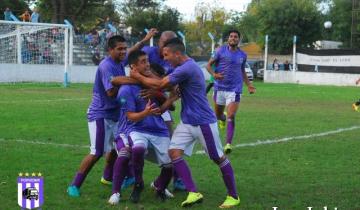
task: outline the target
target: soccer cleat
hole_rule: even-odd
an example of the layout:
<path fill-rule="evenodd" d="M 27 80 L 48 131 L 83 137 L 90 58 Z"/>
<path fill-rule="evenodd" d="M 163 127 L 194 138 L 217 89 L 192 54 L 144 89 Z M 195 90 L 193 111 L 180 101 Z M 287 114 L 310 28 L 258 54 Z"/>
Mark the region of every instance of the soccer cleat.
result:
<path fill-rule="evenodd" d="M 239 197 L 236 199 L 231 196 L 228 195 L 225 200 L 225 201 L 218 207 L 222 209 L 226 208 L 230 208 L 240 205 L 240 199 Z"/>
<path fill-rule="evenodd" d="M 130 196 L 130 200 L 134 203 L 138 203 L 140 199 L 141 192 L 143 191 L 144 187 L 143 183 L 137 183 L 139 184 L 135 184 L 133 188 L 133 190 Z"/>
<path fill-rule="evenodd" d="M 232 145 L 228 143 L 227 143 L 224 148 L 224 153 L 226 154 L 230 154 L 232 150 Z"/>
<path fill-rule="evenodd" d="M 183 207 L 187 207 L 197 203 L 201 203 L 203 199 L 203 195 L 201 193 L 197 192 L 189 192 L 189 193 L 186 200 L 181 203 L 182 208 Z"/>
<path fill-rule="evenodd" d="M 174 198 L 174 195 L 166 188 L 164 191 L 165 194 L 167 198 Z M 153 181 L 150 185 L 151 188 L 158 192 L 158 191 Z"/>
<path fill-rule="evenodd" d="M 130 186 L 135 184 L 135 177 L 126 177 L 123 182 L 121 188 L 123 190 L 129 187 L 130 187 Z"/>
<path fill-rule="evenodd" d="M 156 197 L 159 198 L 163 203 L 167 198 L 165 191 L 166 190 L 156 190 Z"/>
<path fill-rule="evenodd" d="M 174 191 L 186 191 L 186 188 L 182 180 L 178 178 L 179 179 L 174 180 L 173 185 Z"/>
<path fill-rule="evenodd" d="M 117 205 L 119 203 L 120 199 L 120 193 L 115 193 L 113 194 L 112 194 L 108 201 L 109 204 L 112 205 Z"/>
<path fill-rule="evenodd" d="M 67 188 L 67 192 L 70 197 L 79 197 L 80 195 L 80 189 L 73 185 L 72 185 Z"/>
<path fill-rule="evenodd" d="M 112 181 L 109 181 L 102 177 L 100 181 L 102 184 L 107 185 L 112 185 Z"/>
<path fill-rule="evenodd" d="M 220 129 L 225 129 L 226 125 L 226 121 L 218 120 L 218 124 Z"/>
<path fill-rule="evenodd" d="M 359 105 L 358 107 L 355 103 L 351 105 L 353 106 L 352 107 L 354 111 L 359 112 L 360 112 Z"/>

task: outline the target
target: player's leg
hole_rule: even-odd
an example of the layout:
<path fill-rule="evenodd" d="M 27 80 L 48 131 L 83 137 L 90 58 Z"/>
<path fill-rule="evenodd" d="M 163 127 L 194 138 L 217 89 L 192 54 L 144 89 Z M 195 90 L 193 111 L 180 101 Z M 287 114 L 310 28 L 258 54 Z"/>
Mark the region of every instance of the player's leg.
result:
<path fill-rule="evenodd" d="M 154 182 L 154 188 L 156 189 L 157 195 L 161 200 L 165 200 L 167 198 L 166 189 L 171 180 L 173 172 L 173 168 L 172 165 L 171 160 L 167 151 L 169 147 L 170 143 L 170 138 L 168 137 L 164 137 L 155 136 L 151 137 L 150 142 L 154 151 L 156 157 L 156 161 L 159 166 L 160 166 L 161 170 L 160 174 Z"/>
<path fill-rule="evenodd" d="M 79 190 L 87 175 L 96 162 L 100 159 L 104 152 L 105 132 L 106 134 L 104 123 L 104 119 L 99 119 L 95 121 L 93 121 L 88 123 L 89 128 L 90 140 L 91 145 L 90 148 L 90 154 L 87 155 L 82 161 L 79 169 L 73 180 L 72 184 L 68 187 L 67 191 L 69 195 L 69 196 L 76 197 L 80 196 L 80 190 Z"/>
<path fill-rule="evenodd" d="M 179 177 L 181 178 L 185 185 L 186 189 L 189 193 L 186 200 L 180 205 L 184 206 L 188 206 L 202 201 L 203 197 L 197 190 L 196 186 L 193 180 L 190 169 L 183 157 L 184 152 L 189 145 L 193 144 L 195 140 L 192 133 L 194 126 L 188 125 L 182 123 L 177 126 L 175 130 L 170 143 L 169 151 L 169 155 L 173 164 L 174 169 L 176 170 Z"/>
<path fill-rule="evenodd" d="M 226 102 L 225 96 L 225 92 L 223 91 L 219 91 L 215 90 L 214 93 L 213 97 L 214 101 L 214 109 L 219 125 L 220 128 L 223 129 L 225 128 L 226 124 L 226 116 L 224 113 Z"/>
<path fill-rule="evenodd" d="M 108 185 L 111 185 L 113 174 L 113 170 L 115 161 L 117 157 L 117 154 L 115 149 L 114 148 L 114 137 L 116 134 L 117 125 L 118 123 L 109 119 L 105 119 L 105 131 L 106 129 L 105 138 L 106 140 L 104 150 L 106 152 L 105 159 L 105 166 L 101 180 L 101 183 Z"/>
<path fill-rule="evenodd" d="M 148 140 L 145 134 L 137 132 L 132 132 L 131 131 L 130 136 L 133 142 L 132 153 L 132 161 L 134 170 L 135 178 L 135 183 L 133 189 L 133 190 L 130 196 L 130 200 L 135 203 L 137 203 L 140 199 L 140 195 L 144 188 L 143 175 L 144 159 L 146 150 L 148 146 Z"/>
<path fill-rule="evenodd" d="M 352 107 L 354 111 L 358 111 L 359 113 L 360 109 L 360 98 L 358 101 L 352 104 Z"/>
<path fill-rule="evenodd" d="M 233 138 L 235 131 L 235 118 L 237 111 L 239 107 L 241 95 L 240 93 L 233 92 L 229 92 L 226 97 L 227 111 L 227 126 L 226 139 L 226 143 L 224 149 L 225 153 L 228 154 L 231 152 L 232 148 L 231 146 Z"/>
<path fill-rule="evenodd" d="M 209 83 L 206 88 L 206 94 L 208 94 L 211 89 L 214 85 L 214 83 L 213 82 L 209 82 Z"/>
<path fill-rule="evenodd" d="M 199 139 L 205 150 L 209 156 L 211 160 L 213 160 L 219 167 L 222 174 L 223 180 L 227 189 L 228 196 L 226 198 L 224 202 L 219 208 L 227 208 L 238 205 L 240 204 L 240 200 L 237 193 L 235 181 L 234 174 L 230 161 L 226 157 L 223 152 L 220 138 L 218 129 L 216 123 L 212 124 L 199 126 L 201 131 L 200 132 Z"/>
<path fill-rule="evenodd" d="M 127 173 L 129 164 L 130 156 L 130 145 L 126 136 L 122 135 L 121 135 L 116 138 L 115 145 L 115 146 L 117 153 L 117 158 L 114 165 L 113 181 L 112 190 L 112 194 L 108 202 L 113 205 L 115 205 L 119 203 L 120 199 L 121 187 Z"/>

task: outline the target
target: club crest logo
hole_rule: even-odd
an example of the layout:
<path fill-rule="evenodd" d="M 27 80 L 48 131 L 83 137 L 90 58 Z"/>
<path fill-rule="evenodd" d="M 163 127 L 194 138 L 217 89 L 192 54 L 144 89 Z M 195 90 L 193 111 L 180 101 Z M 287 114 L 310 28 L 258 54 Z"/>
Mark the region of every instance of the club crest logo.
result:
<path fill-rule="evenodd" d="M 19 173 L 18 180 L 17 178 L 18 188 L 18 203 L 20 207 L 27 209 L 33 209 L 42 206 L 43 202 L 44 202 L 43 191 L 43 177 L 41 173 L 31 173 L 33 174 L 25 173 Z"/>

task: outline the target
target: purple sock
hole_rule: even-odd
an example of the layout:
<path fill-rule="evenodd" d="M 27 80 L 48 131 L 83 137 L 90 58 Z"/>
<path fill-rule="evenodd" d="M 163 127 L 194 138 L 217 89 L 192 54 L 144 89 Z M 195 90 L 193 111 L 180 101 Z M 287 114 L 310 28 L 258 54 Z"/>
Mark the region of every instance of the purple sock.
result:
<path fill-rule="evenodd" d="M 145 148 L 141 146 L 135 146 L 137 147 L 133 147 L 132 152 L 132 159 L 135 176 L 135 182 L 138 183 L 143 183 L 143 179 L 142 177 L 144 164 L 144 160 Z"/>
<path fill-rule="evenodd" d="M 234 118 L 228 118 L 227 123 L 227 128 L 226 143 L 231 144 L 233 139 L 234 131 L 235 127 L 235 123 Z"/>
<path fill-rule="evenodd" d="M 129 156 L 120 154 L 120 155 L 116 160 L 114 165 L 113 182 L 112 189 L 112 193 L 120 193 L 121 186 L 125 178 L 126 172 L 127 174 L 128 168 Z"/>
<path fill-rule="evenodd" d="M 177 159 L 172 161 L 174 167 L 178 175 L 182 180 L 188 192 L 197 192 L 197 190 L 194 182 L 193 181 L 190 169 L 184 159 L 180 157 L 180 158 Z"/>
<path fill-rule="evenodd" d="M 135 176 L 134 173 L 134 169 L 131 159 L 128 164 L 128 168 L 126 176 L 129 177 L 134 177 Z"/>
<path fill-rule="evenodd" d="M 168 185 L 171 180 L 173 172 L 173 169 L 171 165 L 166 165 L 168 166 L 164 166 L 161 168 L 161 172 L 157 179 L 155 180 L 154 184 L 158 190 L 164 190 Z"/>
<path fill-rule="evenodd" d="M 108 181 L 112 181 L 113 173 L 114 163 L 107 163 L 104 169 L 103 174 L 103 178 Z"/>
<path fill-rule="evenodd" d="M 78 187 L 76 188 L 80 188 L 85 179 L 87 175 L 87 174 L 80 173 L 78 172 L 74 178 L 73 183 L 72 181 L 72 185 Z"/>
<path fill-rule="evenodd" d="M 229 160 L 227 159 L 225 159 L 219 166 L 223 176 L 223 180 L 226 186 L 228 193 L 228 195 L 232 196 L 232 197 L 237 199 L 238 197 L 237 190 L 236 192 L 236 187 L 233 170 Z"/>

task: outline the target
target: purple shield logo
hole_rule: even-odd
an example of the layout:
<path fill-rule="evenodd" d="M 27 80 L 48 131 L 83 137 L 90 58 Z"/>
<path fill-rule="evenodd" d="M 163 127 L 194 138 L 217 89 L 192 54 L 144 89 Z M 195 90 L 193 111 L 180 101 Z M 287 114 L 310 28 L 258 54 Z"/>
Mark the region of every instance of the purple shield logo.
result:
<path fill-rule="evenodd" d="M 42 206 L 43 202 L 44 202 L 43 195 L 43 178 L 41 174 L 41 173 L 36 174 L 34 173 L 30 174 L 26 173 L 24 174 L 20 173 L 18 179 L 17 178 L 18 188 L 18 203 L 22 208 L 31 209 L 37 208 L 41 206 Z"/>

